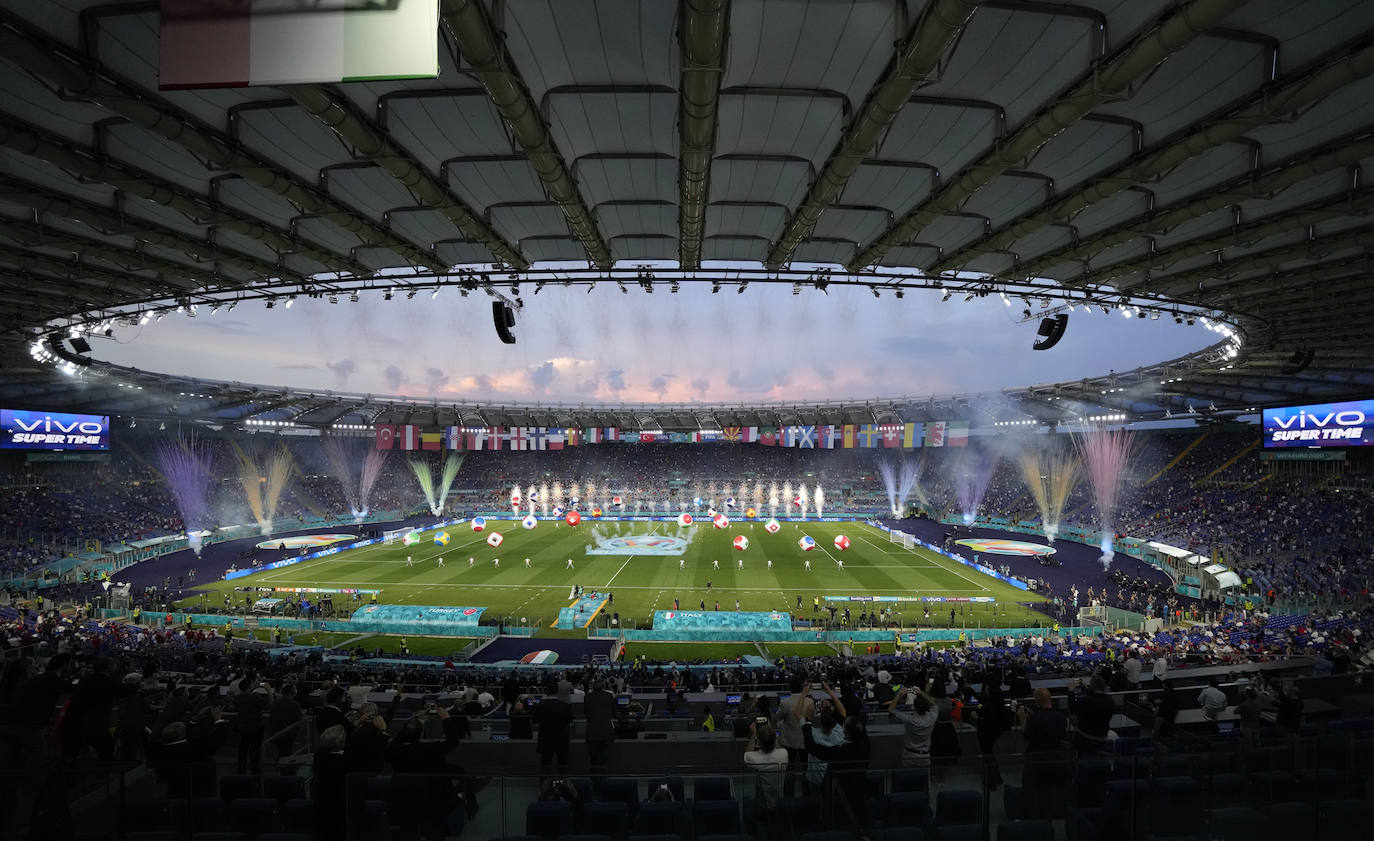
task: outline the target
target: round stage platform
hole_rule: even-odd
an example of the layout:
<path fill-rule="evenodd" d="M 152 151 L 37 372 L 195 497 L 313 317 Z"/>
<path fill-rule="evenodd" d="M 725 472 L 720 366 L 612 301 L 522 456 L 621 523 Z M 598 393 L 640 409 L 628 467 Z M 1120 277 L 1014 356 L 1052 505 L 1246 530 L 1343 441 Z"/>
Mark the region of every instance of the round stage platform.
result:
<path fill-rule="evenodd" d="M 1056 554 L 1055 548 L 1044 544 L 1002 539 L 980 538 L 955 540 L 958 545 L 967 547 L 976 552 L 983 553 L 1031 557 Z"/>
<path fill-rule="evenodd" d="M 317 534 L 315 535 L 300 535 L 270 539 L 262 541 L 256 544 L 256 548 L 265 550 L 280 549 L 319 548 L 340 542 L 356 540 L 359 536 L 351 534 Z"/>

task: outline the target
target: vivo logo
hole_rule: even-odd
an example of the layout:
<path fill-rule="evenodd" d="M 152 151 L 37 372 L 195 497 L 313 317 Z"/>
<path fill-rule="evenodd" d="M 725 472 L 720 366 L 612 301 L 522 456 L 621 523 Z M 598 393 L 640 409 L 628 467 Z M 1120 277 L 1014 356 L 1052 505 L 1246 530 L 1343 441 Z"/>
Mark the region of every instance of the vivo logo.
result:
<path fill-rule="evenodd" d="M 47 433 L 54 433 L 93 435 L 100 435 L 105 431 L 105 427 L 102 423 L 90 421 L 72 421 L 64 424 L 60 421 L 54 420 L 48 415 L 42 419 L 27 422 L 16 416 L 13 421 L 19 429 L 26 433 L 40 431 Z"/>
<path fill-rule="evenodd" d="M 1273 420 L 1274 424 L 1282 429 L 1290 429 L 1323 428 L 1330 425 L 1341 426 L 1361 426 L 1365 424 L 1366 416 L 1364 412 L 1359 410 L 1350 410 L 1328 413 L 1324 415 L 1309 413 L 1305 410 L 1300 410 L 1297 415 L 1286 418 L 1275 416 Z"/>

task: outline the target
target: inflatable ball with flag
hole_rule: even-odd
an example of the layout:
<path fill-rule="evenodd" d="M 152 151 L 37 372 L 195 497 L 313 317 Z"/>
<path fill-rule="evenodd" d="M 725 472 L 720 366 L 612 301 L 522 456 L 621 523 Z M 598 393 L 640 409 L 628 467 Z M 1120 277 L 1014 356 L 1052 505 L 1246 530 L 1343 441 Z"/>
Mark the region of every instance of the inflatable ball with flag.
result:
<path fill-rule="evenodd" d="M 521 526 L 527 530 L 533 530 L 538 524 L 538 520 L 533 514 L 529 514 L 521 520 Z"/>
<path fill-rule="evenodd" d="M 481 532 L 485 530 L 486 526 L 485 518 L 480 517 L 474 517 L 471 522 L 471 527 L 474 532 Z"/>
<path fill-rule="evenodd" d="M 581 520 L 580 514 L 576 511 L 569 511 L 564 518 L 565 522 L 570 526 L 577 526 Z"/>
<path fill-rule="evenodd" d="M 850 539 L 842 534 L 836 536 L 834 539 L 834 545 L 837 550 L 847 550 L 850 546 Z"/>
<path fill-rule="evenodd" d="M 779 522 L 775 519 L 770 519 L 765 525 L 765 530 L 771 534 L 775 534 L 779 532 L 781 528 Z"/>
<path fill-rule="evenodd" d="M 488 545 L 492 546 L 493 548 L 498 547 L 503 543 L 504 537 L 498 532 L 493 532 L 488 537 L 486 541 Z"/>
<path fill-rule="evenodd" d="M 685 512 L 679 515 L 678 520 L 679 525 L 683 527 L 690 526 L 694 522 L 692 515 Z"/>
<path fill-rule="evenodd" d="M 602 516 L 602 509 L 598 506 L 594 506 L 591 510 L 591 514 L 593 518 L 598 518 Z"/>
<path fill-rule="evenodd" d="M 421 536 L 419 532 L 409 532 L 403 536 L 403 546 L 411 546 L 419 544 L 421 541 Z"/>
<path fill-rule="evenodd" d="M 712 522 L 715 528 L 720 529 L 726 529 L 729 527 L 730 523 L 729 519 L 723 514 L 717 514 L 712 518 Z"/>
<path fill-rule="evenodd" d="M 745 510 L 745 514 L 746 518 L 751 519 L 757 518 L 758 513 L 756 509 L 751 507 Z"/>
<path fill-rule="evenodd" d="M 804 551 L 811 551 L 815 548 L 816 544 L 815 540 L 809 536 L 803 536 L 798 542 L 799 547 Z"/>
<path fill-rule="evenodd" d="M 445 531 L 441 531 L 436 534 L 433 539 L 434 544 L 438 546 L 447 546 L 450 541 L 450 537 L 449 533 Z"/>
<path fill-rule="evenodd" d="M 741 551 L 747 550 L 749 543 L 748 538 L 743 535 L 739 535 L 734 538 L 732 545 L 734 549 Z"/>

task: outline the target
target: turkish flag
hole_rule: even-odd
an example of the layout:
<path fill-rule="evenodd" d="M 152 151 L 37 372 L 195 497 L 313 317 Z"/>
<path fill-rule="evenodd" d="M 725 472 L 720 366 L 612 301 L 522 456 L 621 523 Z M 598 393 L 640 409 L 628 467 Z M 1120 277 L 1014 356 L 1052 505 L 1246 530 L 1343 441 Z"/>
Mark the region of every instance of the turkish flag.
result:
<path fill-rule="evenodd" d="M 377 450 L 390 450 L 394 448 L 395 438 L 395 429 L 394 425 L 377 425 L 376 430 L 375 445 Z"/>

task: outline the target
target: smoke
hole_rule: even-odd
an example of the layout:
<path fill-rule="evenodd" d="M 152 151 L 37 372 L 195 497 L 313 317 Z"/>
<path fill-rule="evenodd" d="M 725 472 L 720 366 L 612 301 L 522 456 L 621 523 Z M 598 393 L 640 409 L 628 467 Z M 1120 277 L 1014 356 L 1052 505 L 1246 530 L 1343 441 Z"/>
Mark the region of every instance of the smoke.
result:
<path fill-rule="evenodd" d="M 211 523 L 209 498 L 212 460 L 209 449 L 195 434 L 186 437 L 178 436 L 160 443 L 156 458 L 160 470 L 167 483 L 187 533 L 190 547 L 198 557 L 202 549 L 202 539 L 197 533 L 207 529 Z"/>
<path fill-rule="evenodd" d="M 964 525 L 971 525 L 976 517 L 998 459 L 995 454 L 989 454 L 976 447 L 969 447 L 961 456 L 954 468 L 955 473 L 953 482 L 960 504 Z"/>
<path fill-rule="evenodd" d="M 1102 427 L 1094 427 L 1081 435 L 1076 435 L 1074 441 L 1085 465 L 1088 480 L 1092 488 L 1101 533 L 1102 561 L 1106 567 L 1114 557 L 1115 516 L 1120 489 L 1133 448 L 1134 436 L 1130 430 L 1124 429 L 1109 430 Z"/>

